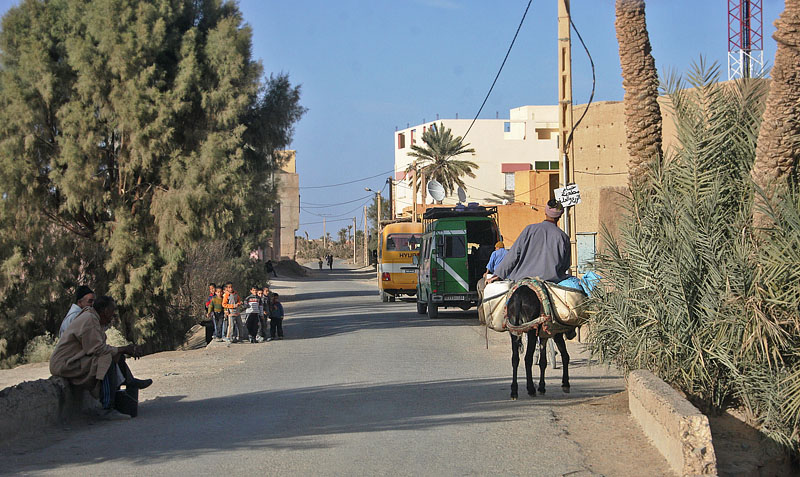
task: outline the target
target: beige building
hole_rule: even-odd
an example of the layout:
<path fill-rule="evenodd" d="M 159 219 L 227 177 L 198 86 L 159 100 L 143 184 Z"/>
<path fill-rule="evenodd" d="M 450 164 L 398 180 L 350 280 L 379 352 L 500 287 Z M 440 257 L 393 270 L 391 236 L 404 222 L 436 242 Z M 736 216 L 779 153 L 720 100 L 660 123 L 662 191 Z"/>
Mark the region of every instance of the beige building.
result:
<path fill-rule="evenodd" d="M 299 192 L 299 177 L 296 171 L 296 150 L 287 150 L 279 152 L 282 164 L 279 172 L 275 173 L 274 178 L 278 191 L 278 203 L 274 210 L 274 227 L 272 244 L 267 250 L 267 258 L 274 260 L 287 259 L 294 259 L 296 255 L 296 247 L 295 236 L 299 226 L 300 199 Z"/>
<path fill-rule="evenodd" d="M 467 201 L 485 204 L 500 204 L 504 202 L 513 202 L 517 199 L 515 189 L 515 173 L 522 171 L 558 169 L 557 116 L 557 106 L 525 106 L 510 110 L 509 119 L 477 120 L 465 140 L 476 153 L 463 155 L 458 158 L 474 161 L 478 166 L 475 178 L 463 177 L 466 187 Z M 471 123 L 472 119 L 444 119 L 414 126 L 394 132 L 395 168 L 396 183 L 394 195 L 395 209 L 398 215 L 413 203 L 411 177 L 404 172 L 414 158 L 408 155 L 412 145 L 422 145 L 421 135 L 435 124 L 442 124 L 456 136 L 464 136 Z M 454 192 L 443 200 L 443 204 L 454 204 L 459 200 Z M 423 195 L 419 192 L 417 198 L 418 205 Z M 427 202 L 432 203 L 432 198 L 428 195 Z"/>

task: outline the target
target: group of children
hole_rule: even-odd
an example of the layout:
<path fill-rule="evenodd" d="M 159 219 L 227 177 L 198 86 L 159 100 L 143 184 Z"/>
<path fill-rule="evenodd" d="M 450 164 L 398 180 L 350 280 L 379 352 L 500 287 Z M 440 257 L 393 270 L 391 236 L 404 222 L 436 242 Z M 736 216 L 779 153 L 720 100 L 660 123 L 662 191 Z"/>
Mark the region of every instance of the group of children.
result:
<path fill-rule="evenodd" d="M 283 339 L 283 333 L 282 322 L 285 314 L 277 293 L 270 293 L 269 286 L 261 287 L 256 285 L 251 287 L 250 294 L 243 301 L 235 291 L 231 282 L 227 282 L 222 288 L 213 283 L 209 284 L 209 297 L 205 304 L 207 313 L 206 330 L 206 343 L 213 339 L 234 343 L 248 340 L 253 343 Z M 245 321 L 246 329 L 242 322 L 242 312 L 246 315 Z M 267 334 L 267 319 L 269 319 L 269 338 Z"/>

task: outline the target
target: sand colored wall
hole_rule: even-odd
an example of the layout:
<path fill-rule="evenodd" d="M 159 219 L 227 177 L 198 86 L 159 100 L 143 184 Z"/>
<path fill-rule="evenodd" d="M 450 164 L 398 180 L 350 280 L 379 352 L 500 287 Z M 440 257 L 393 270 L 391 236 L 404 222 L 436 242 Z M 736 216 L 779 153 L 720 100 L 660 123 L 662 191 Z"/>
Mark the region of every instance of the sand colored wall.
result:
<path fill-rule="evenodd" d="M 592 103 L 587 114 L 576 130 L 574 137 L 575 145 L 575 176 L 574 181 L 580 187 L 582 203 L 575 207 L 577 232 L 582 233 L 601 232 L 603 224 L 615 234 L 622 210 L 621 205 L 622 193 L 627 192 L 628 155 L 626 141 L 624 107 L 622 102 L 605 101 Z M 663 118 L 662 125 L 663 147 L 666 151 L 675 144 L 675 126 L 670 114 L 667 100 L 662 97 L 659 101 Z M 586 105 L 579 105 L 574 107 L 574 116 L 576 121 L 584 112 Z"/>
<path fill-rule="evenodd" d="M 275 179 L 278 184 L 278 192 L 279 210 L 276 214 L 273 245 L 274 249 L 271 258 L 276 259 L 294 258 L 296 252 L 294 238 L 299 226 L 300 197 L 299 192 L 299 176 L 296 172 L 296 151 L 292 150 L 280 151 L 282 157 L 281 171 L 275 174 Z"/>
<path fill-rule="evenodd" d="M 527 225 L 543 221 L 545 216 L 543 208 L 535 208 L 529 205 L 518 203 L 498 206 L 498 226 L 504 242 L 505 248 L 510 248 L 519 236 L 522 231 Z"/>

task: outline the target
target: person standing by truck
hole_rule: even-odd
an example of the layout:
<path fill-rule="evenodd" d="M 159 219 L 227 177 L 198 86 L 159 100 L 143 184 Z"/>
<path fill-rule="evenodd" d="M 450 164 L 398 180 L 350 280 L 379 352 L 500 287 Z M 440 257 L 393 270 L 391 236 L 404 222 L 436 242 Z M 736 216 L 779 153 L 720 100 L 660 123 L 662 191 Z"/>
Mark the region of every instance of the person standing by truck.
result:
<path fill-rule="evenodd" d="M 484 292 L 487 283 L 487 279 L 492 277 L 494 274 L 496 266 L 500 264 L 506 255 L 508 251 L 502 241 L 498 241 L 495 245 L 495 249 L 491 255 L 482 278 L 478 282 L 476 287 L 480 301 L 483 300 Z M 483 309 L 480 305 L 478 308 L 479 322 L 484 325 L 485 319 Z"/>

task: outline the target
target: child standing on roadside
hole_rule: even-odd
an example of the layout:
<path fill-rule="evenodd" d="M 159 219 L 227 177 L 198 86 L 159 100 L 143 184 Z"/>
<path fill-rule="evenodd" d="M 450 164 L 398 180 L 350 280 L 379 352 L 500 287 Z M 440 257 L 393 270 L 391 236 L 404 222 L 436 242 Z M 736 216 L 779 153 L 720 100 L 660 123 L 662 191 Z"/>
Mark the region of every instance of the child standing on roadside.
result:
<path fill-rule="evenodd" d="M 246 297 L 245 301 L 247 308 L 245 311 L 246 315 L 246 326 L 248 331 L 250 343 L 256 343 L 256 339 L 259 322 L 259 317 L 262 313 L 262 306 L 261 299 L 258 295 L 259 286 L 255 285 L 250 288 L 250 294 Z"/>
<path fill-rule="evenodd" d="M 277 331 L 277 339 L 283 339 L 283 332 L 282 323 L 284 316 L 284 311 L 282 305 L 279 300 L 279 295 L 273 292 L 270 307 L 270 337 L 268 341 L 275 340 Z"/>
<path fill-rule="evenodd" d="M 262 290 L 258 291 L 261 298 L 262 308 L 262 312 L 259 318 L 259 328 L 258 333 L 262 340 L 266 341 L 268 337 L 268 331 L 269 327 L 268 322 L 270 307 L 270 290 L 269 286 L 264 286 Z"/>
<path fill-rule="evenodd" d="M 215 291 L 215 295 L 210 301 L 208 308 L 208 314 L 214 325 L 214 338 L 218 341 L 222 341 L 223 334 L 224 310 L 222 305 L 223 293 L 222 287 L 216 287 Z"/>
<path fill-rule="evenodd" d="M 244 332 L 241 320 L 239 308 L 242 303 L 241 299 L 238 294 L 234 291 L 232 282 L 225 283 L 225 293 L 223 296 L 223 306 L 227 320 L 227 332 L 225 341 L 230 342 L 237 342 L 240 338 L 244 336 Z"/>

